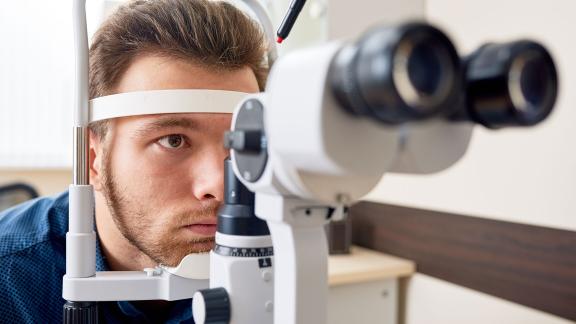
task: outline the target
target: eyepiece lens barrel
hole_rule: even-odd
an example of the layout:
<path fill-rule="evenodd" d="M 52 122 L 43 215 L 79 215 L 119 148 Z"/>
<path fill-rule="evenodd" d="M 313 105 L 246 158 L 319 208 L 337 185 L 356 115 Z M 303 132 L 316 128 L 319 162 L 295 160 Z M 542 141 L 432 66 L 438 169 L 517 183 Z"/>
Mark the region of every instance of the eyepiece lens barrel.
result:
<path fill-rule="evenodd" d="M 523 40 L 509 43 L 484 45 L 465 60 L 466 72 L 467 96 L 466 105 L 471 119 L 489 128 L 499 128 L 509 126 L 529 126 L 537 124 L 546 118 L 552 110 L 557 97 L 558 79 L 556 70 L 552 57 L 543 46 L 535 42 Z"/>
<path fill-rule="evenodd" d="M 418 39 L 406 39 L 401 42 L 397 49 L 394 61 L 394 69 L 393 80 L 400 96 L 405 103 L 424 114 L 430 111 L 431 113 L 435 112 L 439 104 L 447 95 L 453 85 L 455 76 L 453 67 L 450 63 L 450 56 L 445 47 L 438 44 L 434 39 L 424 38 Z"/>
<path fill-rule="evenodd" d="M 333 93 L 338 102 L 349 112 L 358 116 L 365 116 L 387 124 L 400 124 L 408 121 L 424 119 L 435 115 L 454 105 L 462 87 L 459 57 L 451 41 L 439 30 L 429 25 L 421 23 L 411 23 L 392 28 L 377 28 L 368 33 L 354 44 L 344 47 L 336 56 L 331 66 L 330 76 Z"/>

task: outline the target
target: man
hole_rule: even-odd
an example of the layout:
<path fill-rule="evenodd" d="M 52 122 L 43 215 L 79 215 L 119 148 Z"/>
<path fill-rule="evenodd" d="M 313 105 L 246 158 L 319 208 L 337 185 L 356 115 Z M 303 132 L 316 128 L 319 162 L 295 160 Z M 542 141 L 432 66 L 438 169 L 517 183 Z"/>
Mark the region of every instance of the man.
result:
<path fill-rule="evenodd" d="M 90 182 L 94 185 L 96 204 L 96 230 L 98 235 L 97 270 L 140 270 L 159 264 L 176 266 L 186 254 L 211 250 L 214 240 L 217 209 L 223 199 L 223 162 L 228 153 L 222 146 L 223 133 L 230 127 L 231 114 L 190 113 L 127 117 L 98 122 L 91 126 L 90 153 Z M 257 24 L 230 4 L 203 0 L 154 0 L 132 2 L 118 9 L 101 27 L 95 35 L 90 51 L 90 98 L 125 92 L 168 89 L 214 89 L 249 92 L 262 90 L 267 71 L 263 63 L 266 48 L 264 38 Z M 68 196 L 67 192 L 53 198 L 42 198 L 16 207 L 0 215 L 0 295 L 0 323 L 61 323 L 63 300 L 61 296 L 62 277 L 65 273 L 65 235 L 68 229 Z M 171 323 L 192 322 L 190 300 L 172 302 L 100 302 L 100 317 L 106 322 L 167 322 Z"/>

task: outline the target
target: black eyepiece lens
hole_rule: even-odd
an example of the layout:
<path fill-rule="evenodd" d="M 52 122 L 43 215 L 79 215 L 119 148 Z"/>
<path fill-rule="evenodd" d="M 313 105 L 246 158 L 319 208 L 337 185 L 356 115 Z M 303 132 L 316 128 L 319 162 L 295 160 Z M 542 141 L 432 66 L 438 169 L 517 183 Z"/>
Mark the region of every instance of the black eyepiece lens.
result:
<path fill-rule="evenodd" d="M 536 113 L 550 100 L 549 97 L 552 92 L 552 78 L 553 74 L 547 61 L 538 56 L 527 60 L 523 68 L 520 73 L 519 85 L 521 90 L 521 93 L 525 100 L 527 113 Z"/>
<path fill-rule="evenodd" d="M 442 105 L 456 82 L 456 76 L 454 68 L 450 61 L 450 55 L 446 49 L 444 44 L 438 42 L 438 39 L 429 35 L 421 35 L 403 40 L 398 47 L 394 62 L 394 80 L 395 86 L 403 102 L 407 103 L 409 106 L 423 114 L 432 113 L 437 111 L 438 107 Z"/>
<path fill-rule="evenodd" d="M 428 43 L 419 43 L 414 48 L 408 60 L 408 74 L 410 81 L 416 90 L 425 96 L 432 96 L 438 91 L 443 75 L 443 68 L 445 68 L 441 58 L 441 54 L 438 48 Z"/>

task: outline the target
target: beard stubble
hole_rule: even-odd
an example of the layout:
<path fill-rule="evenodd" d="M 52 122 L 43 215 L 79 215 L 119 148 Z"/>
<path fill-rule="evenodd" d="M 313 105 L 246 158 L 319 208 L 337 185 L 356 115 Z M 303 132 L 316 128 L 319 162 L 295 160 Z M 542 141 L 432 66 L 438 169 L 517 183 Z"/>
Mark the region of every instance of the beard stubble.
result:
<path fill-rule="evenodd" d="M 103 180 L 103 191 L 108 208 L 115 224 L 121 233 L 130 243 L 156 263 L 172 267 L 176 267 L 187 254 L 207 252 L 211 250 L 214 244 L 214 237 L 190 237 L 184 240 L 173 234 L 170 230 L 187 230 L 183 228 L 195 219 L 204 219 L 216 215 L 220 204 L 215 201 L 200 205 L 196 210 L 171 214 L 155 214 L 153 210 L 146 210 L 140 204 L 129 197 L 127 188 L 121 188 L 111 169 L 111 157 L 104 149 L 102 174 Z M 151 217 L 164 217 L 167 224 L 152 224 Z"/>

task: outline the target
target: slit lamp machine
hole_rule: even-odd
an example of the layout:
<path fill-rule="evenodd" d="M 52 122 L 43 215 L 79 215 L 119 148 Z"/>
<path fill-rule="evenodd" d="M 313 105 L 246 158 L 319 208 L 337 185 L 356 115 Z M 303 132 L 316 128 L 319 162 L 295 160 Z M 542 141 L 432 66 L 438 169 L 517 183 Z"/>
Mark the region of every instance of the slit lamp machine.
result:
<path fill-rule="evenodd" d="M 372 28 L 352 43 L 332 42 L 316 47 L 294 51 L 277 59 L 274 34 L 271 22 L 257 0 L 244 1 L 260 21 L 270 45 L 267 59 L 271 69 L 265 91 L 257 94 L 215 90 L 162 90 L 119 94 L 88 100 L 88 43 L 86 29 L 85 0 L 74 0 L 73 11 L 75 39 L 76 77 L 74 116 L 74 182 L 70 186 L 69 230 L 66 247 L 66 274 L 63 279 L 63 323 L 97 323 L 97 302 L 123 300 L 175 300 L 193 298 L 191 306 L 197 324 L 326 324 L 328 247 L 323 226 L 328 222 L 344 217 L 346 208 L 369 192 L 387 172 L 422 174 L 433 173 L 449 168 L 465 154 L 476 123 L 491 129 L 532 126 L 544 120 L 552 110 L 557 96 L 558 80 L 552 57 L 542 45 L 529 40 L 485 44 L 469 55 L 460 57 L 449 38 L 440 30 L 426 23 L 416 22 Z M 215 246 L 209 254 L 190 254 L 176 267 L 159 266 L 141 271 L 95 272 L 94 193 L 88 177 L 88 124 L 95 121 L 137 115 L 192 112 L 233 113 L 232 125 L 223 142 L 232 151 L 225 163 L 225 201 L 219 212 Z M 294 1 L 281 35 L 284 40 L 304 1 Z"/>

